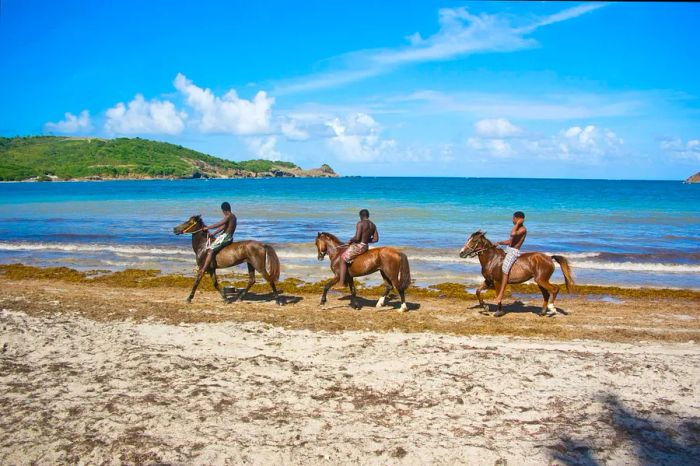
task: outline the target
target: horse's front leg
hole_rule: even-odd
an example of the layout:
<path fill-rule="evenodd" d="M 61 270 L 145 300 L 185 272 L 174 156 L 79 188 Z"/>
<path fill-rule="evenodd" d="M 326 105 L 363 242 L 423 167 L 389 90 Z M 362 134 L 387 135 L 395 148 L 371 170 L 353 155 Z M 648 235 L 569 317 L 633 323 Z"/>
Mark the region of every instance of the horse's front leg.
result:
<path fill-rule="evenodd" d="M 339 279 L 338 275 L 335 275 L 324 287 L 322 295 L 320 302 L 320 305 L 325 305 L 327 301 L 327 294 L 330 289 L 337 283 L 338 283 Z"/>
<path fill-rule="evenodd" d="M 218 281 L 218 279 L 216 273 L 216 269 L 212 269 L 209 273 L 214 287 L 219 293 L 224 301 L 227 301 L 223 291 L 220 287 Z"/>
<path fill-rule="evenodd" d="M 488 305 L 484 303 L 484 301 L 481 295 L 482 291 L 488 290 L 489 288 L 489 283 L 485 280 L 476 290 L 476 296 L 478 300 L 479 304 L 484 310 L 488 312 L 490 309 Z"/>
<path fill-rule="evenodd" d="M 191 303 L 192 300 L 194 296 L 198 286 L 202 278 L 204 273 L 204 269 L 200 269 L 195 279 L 191 292 L 188 297 L 186 301 L 188 302 L 186 303 Z"/>

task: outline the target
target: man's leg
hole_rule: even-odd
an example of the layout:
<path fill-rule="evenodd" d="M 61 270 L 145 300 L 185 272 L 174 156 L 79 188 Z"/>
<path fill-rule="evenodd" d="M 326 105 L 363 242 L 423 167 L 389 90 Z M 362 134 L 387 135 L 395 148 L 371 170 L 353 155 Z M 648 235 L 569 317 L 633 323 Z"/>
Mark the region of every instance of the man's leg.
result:
<path fill-rule="evenodd" d="M 347 270 L 348 266 L 347 262 L 345 261 L 343 257 L 341 257 L 339 267 L 340 267 L 339 276 L 339 281 L 340 285 L 344 288 L 346 285 Z"/>
<path fill-rule="evenodd" d="M 202 275 L 207 271 L 215 253 L 214 250 L 209 250 L 208 254 L 202 267 L 199 272 L 199 275 Z"/>
<path fill-rule="evenodd" d="M 509 273 L 504 273 L 499 292 L 497 296 L 496 301 L 499 306 L 501 305 L 502 300 L 509 278 Z"/>

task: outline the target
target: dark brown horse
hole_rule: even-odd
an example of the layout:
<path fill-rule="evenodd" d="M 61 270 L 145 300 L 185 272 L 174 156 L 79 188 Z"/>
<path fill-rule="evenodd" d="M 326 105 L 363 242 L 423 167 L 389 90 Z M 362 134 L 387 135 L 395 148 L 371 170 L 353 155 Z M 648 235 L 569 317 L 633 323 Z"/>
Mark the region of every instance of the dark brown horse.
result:
<path fill-rule="evenodd" d="M 567 291 L 573 291 L 575 285 L 567 259 L 562 256 L 556 255 L 551 256 L 538 252 L 522 253 L 516 261 L 511 270 L 508 283 L 513 284 L 521 283 L 534 278 L 542 293 L 544 300 L 541 316 L 546 315 L 548 311 L 556 313 L 555 301 L 560 290 L 559 286 L 550 283 L 549 281 L 555 269 L 553 260 L 560 264 L 564 277 Z M 488 289 L 499 289 L 503 276 L 501 267 L 505 256 L 504 251 L 496 248 L 485 236 L 485 232 L 477 231 L 471 235 L 459 254 L 462 258 L 478 256 L 481 266 L 481 271 L 485 280 L 475 292 L 481 306 L 488 311 L 489 307 L 484 302 L 481 296 L 481 292 Z M 504 315 L 500 303 L 497 312 L 497 316 Z"/>
<path fill-rule="evenodd" d="M 355 301 L 356 295 L 353 277 L 366 276 L 379 270 L 385 283 L 385 294 L 377 301 L 376 308 L 384 306 L 393 287 L 398 291 L 401 299 L 400 311 L 404 312 L 408 310 L 405 300 L 405 291 L 411 282 L 409 263 L 406 255 L 393 247 L 381 247 L 372 249 L 357 257 L 348 268 L 349 275 L 347 284 L 351 291 L 351 307 L 359 308 Z M 335 236 L 329 233 L 318 233 L 315 241 L 319 261 L 323 260 L 327 253 L 329 257 L 331 270 L 335 274 L 333 278 L 324 288 L 320 303 L 321 305 L 325 304 L 328 290 L 340 280 L 339 273 L 341 255 L 347 247 Z"/>
<path fill-rule="evenodd" d="M 234 242 L 219 251 L 207 270 L 213 282 L 215 289 L 226 299 L 219 286 L 216 274 L 216 269 L 227 268 L 243 263 L 247 263 L 249 278 L 247 286 L 237 297 L 237 301 L 241 301 L 255 282 L 255 271 L 261 273 L 272 289 L 276 302 L 281 305 L 282 303 L 275 285 L 279 279 L 280 271 L 280 262 L 274 249 L 269 245 L 252 240 Z M 205 225 L 199 214 L 191 217 L 186 221 L 173 229 L 175 234 L 192 234 L 192 247 L 196 255 L 196 262 L 201 271 L 207 255 L 207 244 L 215 238 L 204 230 Z M 203 274 L 198 273 L 187 302 L 192 300 Z"/>

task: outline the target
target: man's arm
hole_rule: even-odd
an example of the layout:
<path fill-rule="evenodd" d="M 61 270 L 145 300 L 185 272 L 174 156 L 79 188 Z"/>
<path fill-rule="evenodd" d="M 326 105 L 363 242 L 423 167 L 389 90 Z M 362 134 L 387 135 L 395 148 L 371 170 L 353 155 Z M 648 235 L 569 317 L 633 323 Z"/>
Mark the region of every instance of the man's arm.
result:
<path fill-rule="evenodd" d="M 359 242 L 362 234 L 362 227 L 361 222 L 358 222 L 356 226 L 356 230 L 355 235 L 347 242 L 350 244 L 354 243 Z"/>
<path fill-rule="evenodd" d="M 375 243 L 379 241 L 379 235 L 378 231 L 375 225 L 375 228 L 371 238 L 370 239 L 370 243 Z"/>
<path fill-rule="evenodd" d="M 208 230 L 215 229 L 220 227 L 226 223 L 226 219 L 222 219 L 222 220 L 218 222 L 208 226 L 207 226 L 202 229 L 206 231 Z"/>

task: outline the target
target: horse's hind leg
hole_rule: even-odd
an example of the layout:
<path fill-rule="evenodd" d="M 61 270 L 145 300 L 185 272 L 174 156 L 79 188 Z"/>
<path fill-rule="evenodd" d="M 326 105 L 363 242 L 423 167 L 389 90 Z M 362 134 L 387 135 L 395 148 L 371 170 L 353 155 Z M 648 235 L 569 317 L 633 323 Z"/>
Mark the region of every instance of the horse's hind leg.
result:
<path fill-rule="evenodd" d="M 274 282 L 268 279 L 268 282 L 273 292 L 274 297 L 277 304 L 281 306 L 283 303 L 280 296 L 278 291 Z"/>
<path fill-rule="evenodd" d="M 549 300 L 550 294 L 548 290 L 544 287 L 542 285 L 538 285 L 541 292 L 543 296 L 543 302 L 542 311 L 540 312 L 540 316 L 544 316 L 547 312 L 547 308 Z"/>
<path fill-rule="evenodd" d="M 401 289 L 398 290 L 400 297 L 401 301 L 401 305 L 399 311 L 402 312 L 407 312 L 408 310 L 408 308 L 405 299 L 405 290 L 399 290 Z"/>
<path fill-rule="evenodd" d="M 405 298 L 405 290 L 400 288 L 399 285 L 398 281 L 398 277 L 392 279 L 392 283 L 394 288 L 396 288 L 399 293 L 401 301 L 401 305 L 399 311 L 402 312 L 407 312 L 408 310 L 407 303 L 406 305 Z"/>
<path fill-rule="evenodd" d="M 393 287 L 393 286 L 388 276 L 382 271 L 380 272 L 384 280 L 385 286 L 385 292 L 383 296 L 379 299 L 376 305 L 376 308 L 380 308 L 384 306 Z"/>
<path fill-rule="evenodd" d="M 255 283 L 255 268 L 249 263 L 247 263 L 249 278 L 248 283 L 246 287 L 239 295 L 237 299 L 237 301 L 242 301 L 245 296 L 249 290 Z"/>
<path fill-rule="evenodd" d="M 544 288 L 548 293 L 550 295 L 549 299 L 545 298 L 546 302 L 545 304 L 547 309 L 550 313 L 556 313 L 555 302 L 559 292 L 559 286 L 550 283 L 546 278 L 542 280 L 538 280 L 537 282 L 540 288 Z M 543 309 L 542 315 L 546 315 L 547 312 Z M 544 297 L 544 290 L 543 295 Z"/>

